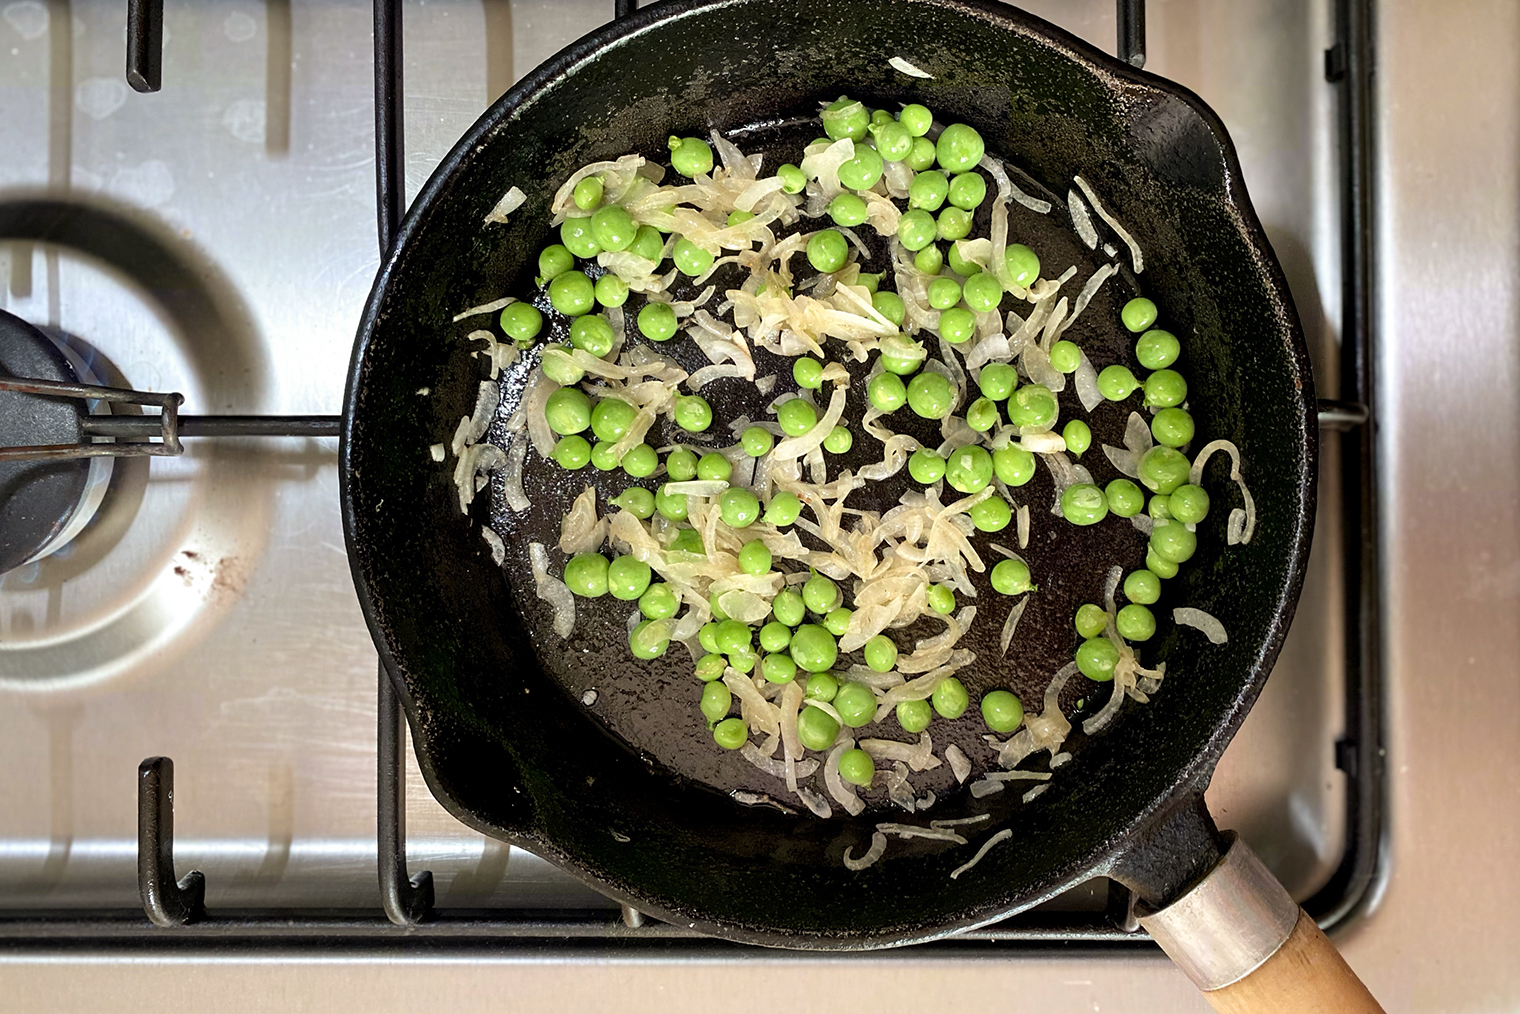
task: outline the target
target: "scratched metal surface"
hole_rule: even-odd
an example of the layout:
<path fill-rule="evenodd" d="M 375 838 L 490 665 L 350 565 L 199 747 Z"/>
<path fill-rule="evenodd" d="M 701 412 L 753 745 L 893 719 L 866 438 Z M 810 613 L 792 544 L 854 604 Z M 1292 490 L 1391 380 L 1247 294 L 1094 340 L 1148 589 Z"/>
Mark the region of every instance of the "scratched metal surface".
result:
<path fill-rule="evenodd" d="M 332 441 L 196 444 L 185 458 L 130 470 L 74 553 L 0 581 L 0 761 L 13 776 L 0 785 L 0 907 L 136 905 L 134 767 L 151 753 L 175 758 L 179 864 L 207 872 L 209 906 L 374 907 L 374 656 L 353 595 L 342 547 Z M 209 332 L 175 316 L 173 299 L 143 289 L 133 261 L 0 241 L 0 307 L 87 339 L 119 380 L 186 393 L 188 412 L 336 413 L 355 323 L 376 264 L 368 4 L 216 1 L 168 5 L 162 94 L 137 96 L 122 83 L 123 4 L 22 0 L 0 6 L 0 207 L 37 188 L 124 215 L 194 268 L 222 326 Z M 1318 363 L 1333 369 L 1338 289 L 1330 94 L 1318 75 L 1329 24 L 1323 0 L 1256 0 L 1231 4 L 1151 3 L 1150 68 L 1196 88 L 1221 114 L 1239 146 L 1248 184 L 1294 289 Z M 1342 782 L 1331 760 L 1339 713 L 1340 616 L 1336 487 L 1325 482 L 1311 580 L 1277 671 L 1218 772 L 1210 799 L 1222 824 L 1240 829 L 1297 896 L 1306 896 L 1328 876 L 1342 850 Z M 611 15 L 605 0 L 471 3 L 449 0 L 406 6 L 407 177 L 411 194 L 491 99 L 543 58 Z M 545 864 L 460 827 L 427 794 L 413 766 L 408 813 L 412 867 L 433 869 L 442 905 L 599 906 L 606 902 Z M 1106 0 L 1025 5 L 1104 48 L 1113 46 L 1113 4 Z M 1335 377 L 1321 369 L 1322 392 L 1334 395 Z M 1090 890 L 1069 905 L 1103 904 Z"/>

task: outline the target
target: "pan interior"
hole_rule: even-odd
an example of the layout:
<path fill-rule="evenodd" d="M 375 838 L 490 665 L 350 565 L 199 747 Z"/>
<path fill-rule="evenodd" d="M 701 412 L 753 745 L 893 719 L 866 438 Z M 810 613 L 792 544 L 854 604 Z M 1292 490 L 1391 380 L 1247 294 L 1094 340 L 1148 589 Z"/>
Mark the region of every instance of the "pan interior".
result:
<path fill-rule="evenodd" d="M 922 939 L 1032 904 L 1097 869 L 1140 818 L 1210 763 L 1254 698 L 1284 632 L 1301 577 L 1312 507 L 1312 395 L 1303 343 L 1277 267 L 1245 199 L 1222 128 L 1194 97 L 1119 66 L 1046 25 L 998 5 L 909 2 L 889 4 L 738 2 L 668 4 L 582 42 L 521 83 L 462 141 L 419 198 L 372 296 L 357 345 L 344 452 L 344 510 L 357 581 L 376 637 L 401 685 L 424 773 L 438 798 L 465 822 L 533 849 L 654 914 L 740 939 L 793 946 L 853 947 Z M 1231 635 L 1222 647 L 1168 628 L 1145 653 L 1169 664 L 1164 690 L 1085 746 L 1030 806 L 1013 791 L 975 802 L 956 792 L 919 820 L 990 813 L 967 847 L 894 841 L 881 864 L 850 874 L 839 861 L 846 847 L 862 850 L 880 813 L 825 821 L 739 804 L 708 785 L 739 786 L 758 775 L 707 745 L 683 648 L 658 665 L 637 664 L 625 649 L 625 604 L 583 602 L 571 644 L 555 640 L 522 562 L 526 541 L 555 542 L 559 517 L 589 476 L 529 464 L 530 518 L 491 518 L 508 541 L 507 572 L 494 567 L 475 518 L 460 516 L 450 472 L 427 455 L 472 408 L 480 369 L 454 312 L 518 291 L 547 235 L 547 205 L 559 181 L 580 165 L 634 151 L 657 155 L 667 134 L 729 133 L 744 147 L 795 162 L 811 132 L 797 120 L 844 92 L 878 106 L 914 100 L 980 129 L 989 146 L 1061 201 L 1080 172 L 1146 249 L 1142 286 L 1182 340 L 1198 445 L 1223 436 L 1242 448 L 1259 520 L 1250 546 L 1225 547 L 1226 502 L 1201 527 L 1198 554 L 1169 586 L 1161 607 L 1186 603 L 1218 615 Z M 1010 684 L 1030 703 L 1074 647 L 1069 622 L 1076 603 L 1097 600 L 1108 565 L 1138 566 L 1141 540 L 1126 524 L 1077 533 L 1051 522 L 1049 477 L 1043 471 L 1014 495 L 1037 518 L 1027 557 L 1042 586 L 1022 621 L 1019 647 L 991 666 L 1007 601 L 981 587 L 973 691 Z M 1099 365 L 1130 360 L 1128 345 L 1110 325 L 1133 280 L 1112 278 L 1073 331 Z M 1078 264 L 1072 294 L 1097 263 L 1056 218 L 1035 222 L 1013 207 L 1013 235 L 1028 234 L 1051 270 Z M 716 381 L 708 393 L 723 419 L 759 407 L 740 382 Z M 1096 442 L 1116 443 L 1130 407 L 1103 404 L 1091 416 Z M 967 877 L 948 878 L 989 834 L 1008 826 L 1016 833 Z M 482 226 L 487 211 L 514 184 L 528 196 L 507 226 Z M 895 501 L 900 488 L 886 483 L 851 504 L 878 509 Z M 884 61 L 901 54 L 937 76 L 907 79 Z M 871 459 L 875 441 L 860 432 L 843 465 Z M 607 474 L 592 480 L 612 493 L 627 481 Z M 1112 477 L 1106 461 L 1088 461 L 1097 479 Z M 981 733 L 963 719 L 964 749 Z"/>

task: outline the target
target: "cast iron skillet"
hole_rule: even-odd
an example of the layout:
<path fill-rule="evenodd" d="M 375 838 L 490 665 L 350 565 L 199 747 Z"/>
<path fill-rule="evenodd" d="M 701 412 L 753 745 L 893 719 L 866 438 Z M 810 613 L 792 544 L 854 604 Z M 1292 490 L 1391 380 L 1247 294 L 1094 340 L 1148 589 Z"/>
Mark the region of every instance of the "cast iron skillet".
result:
<path fill-rule="evenodd" d="M 1308 357 L 1283 277 L 1241 184 L 1239 165 L 1220 121 L 1191 92 L 1115 61 L 1043 21 L 986 0 L 904 0 L 886 5 L 830 0 L 674 0 L 597 30 L 537 69 L 492 107 L 443 162 L 413 206 L 378 277 L 359 329 L 348 388 L 342 466 L 344 522 L 356 583 L 370 628 L 402 697 L 422 769 L 435 796 L 464 823 L 542 855 L 609 894 L 659 918 L 736 940 L 783 947 L 849 949 L 918 942 L 1000 919 L 1097 874 L 1116 876 L 1154 904 L 1167 901 L 1219 859 L 1217 838 L 1200 798 L 1217 759 L 1256 697 L 1282 642 L 1300 588 L 1313 519 L 1316 431 Z M 1183 370 L 1200 431 L 1193 447 L 1223 436 L 1240 446 L 1258 508 L 1251 544 L 1226 548 L 1223 524 L 1235 497 L 1218 463 L 1209 474 L 1217 506 L 1200 531 L 1199 550 L 1157 609 L 1189 603 L 1219 616 L 1231 635 L 1222 647 L 1171 625 L 1144 652 L 1170 671 L 1162 691 L 1089 741 L 1073 736 L 1075 757 L 1028 806 L 1015 790 L 976 801 L 947 781 L 939 806 L 913 818 L 876 811 L 826 821 L 738 803 L 704 780 L 728 789 L 748 768 L 702 743 L 684 650 L 648 666 L 631 660 L 620 637 L 625 609 L 583 604 L 574 640 L 561 643 L 526 578 L 525 543 L 554 543 L 559 513 L 584 480 L 530 465 L 528 487 L 545 519 L 516 519 L 482 494 L 470 519 L 460 515 L 450 471 L 427 454 L 471 409 L 482 367 L 463 335 L 491 318 L 452 323 L 453 313 L 529 285 L 553 190 L 576 167 L 633 150 L 659 157 L 667 135 L 728 131 L 792 162 L 817 127 L 796 124 L 845 91 L 874 105 L 923 100 L 945 121 L 964 120 L 1059 203 L 1048 219 L 1014 208 L 1015 221 L 1056 270 L 1079 262 L 1072 295 L 1099 260 L 1069 236 L 1063 201 L 1073 175 L 1083 174 L 1146 250 L 1146 272 L 1112 279 L 1075 333 L 1099 362 L 1130 361 L 1129 345 L 1106 324 L 1140 284 L 1184 343 Z M 1113 516 L 1047 557 L 1033 544 L 1030 563 L 1047 580 L 1023 622 L 1031 646 L 974 673 L 972 691 L 1010 684 L 1030 702 L 1074 648 L 1068 620 L 1077 603 L 1096 599 L 1108 564 L 1139 565 L 1140 537 Z M 964 848 L 894 840 L 883 862 L 854 874 L 840 864 L 845 847 L 863 851 L 876 821 L 957 817 L 990 812 Z M 1098 438 L 1116 444 L 1130 405 L 1103 405 L 1092 416 Z M 512 184 L 528 194 L 508 225 L 481 225 L 486 213 Z M 1016 831 L 966 877 L 948 878 L 995 828 Z M 708 392 L 724 417 L 758 407 L 737 386 Z M 506 569 L 495 567 L 478 528 L 492 520 L 509 544 Z M 1108 690 L 1076 678 L 1063 702 L 1069 715 L 1082 695 L 1089 715 Z M 1049 506 L 1049 478 L 1043 474 L 1024 491 L 1038 519 Z M 915 80 L 885 62 L 900 54 L 936 77 Z M 504 413 L 520 395 L 522 368 L 506 375 Z M 1002 611 L 984 589 L 985 627 L 1001 626 Z M 1087 459 L 1100 483 L 1113 471 L 1094 453 Z M 583 689 L 601 688 L 595 707 L 582 704 Z"/>

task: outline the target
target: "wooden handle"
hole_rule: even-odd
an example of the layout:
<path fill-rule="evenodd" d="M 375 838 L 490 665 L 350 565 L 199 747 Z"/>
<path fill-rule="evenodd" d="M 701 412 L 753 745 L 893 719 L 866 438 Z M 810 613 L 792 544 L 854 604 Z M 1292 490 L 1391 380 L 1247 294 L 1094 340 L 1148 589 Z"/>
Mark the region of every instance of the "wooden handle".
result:
<path fill-rule="evenodd" d="M 1288 1014 L 1383 1014 L 1383 1010 L 1310 916 L 1300 911 L 1299 918 L 1291 934 L 1278 951 L 1244 978 L 1219 989 L 1202 992 L 1204 996 L 1220 1014 L 1266 1014 L 1273 1011 Z"/>

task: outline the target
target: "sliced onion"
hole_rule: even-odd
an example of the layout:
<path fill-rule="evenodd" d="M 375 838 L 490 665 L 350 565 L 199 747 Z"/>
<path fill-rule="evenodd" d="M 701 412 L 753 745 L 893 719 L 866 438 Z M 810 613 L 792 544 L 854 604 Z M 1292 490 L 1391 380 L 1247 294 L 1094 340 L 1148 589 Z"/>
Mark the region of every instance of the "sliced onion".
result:
<path fill-rule="evenodd" d="M 964 783 L 971 770 L 971 763 L 962 750 L 956 744 L 952 744 L 946 748 L 945 757 L 951 768 L 952 772 L 958 783 Z M 949 823 L 944 821 L 932 822 L 939 824 Z"/>
<path fill-rule="evenodd" d="M 1004 828 L 988 839 L 980 848 L 971 860 L 954 870 L 950 875 L 952 880 L 957 879 L 961 875 L 976 866 L 989 851 L 998 844 L 1012 837 L 1014 832 L 1010 829 Z"/>
<path fill-rule="evenodd" d="M 1082 199 L 1075 190 L 1068 190 L 1068 207 L 1074 229 L 1087 247 L 1094 250 L 1098 243 L 1098 237 L 1085 204 Z"/>
<path fill-rule="evenodd" d="M 480 382 L 475 406 L 472 415 L 461 419 L 461 424 L 456 430 L 451 446 L 452 453 L 457 456 L 468 446 L 478 442 L 489 427 L 500 403 L 500 384 L 488 380 Z"/>
<path fill-rule="evenodd" d="M 599 549 L 605 539 L 608 525 L 606 519 L 597 520 L 597 495 L 594 487 L 588 483 L 562 519 L 559 548 L 567 557 Z"/>
<path fill-rule="evenodd" d="M 1101 447 L 1105 455 L 1113 466 L 1122 474 L 1133 479 L 1139 477 L 1139 471 L 1138 460 L 1134 453 L 1126 448 L 1120 448 L 1105 444 Z"/>
<path fill-rule="evenodd" d="M 1126 229 L 1107 211 L 1090 186 L 1081 176 L 1075 176 L 1074 180 L 1088 198 L 1097 214 L 1108 224 L 1126 245 L 1131 253 L 1134 273 L 1138 275 L 1144 271 L 1144 262 L 1142 250 Z"/>
<path fill-rule="evenodd" d="M 529 545 L 530 566 L 538 597 L 551 605 L 555 613 L 552 627 L 555 633 L 562 638 L 567 638 L 573 630 L 575 619 L 574 597 L 566 584 L 548 574 L 548 550 L 540 543 L 534 542 Z"/>
<path fill-rule="evenodd" d="M 893 56 L 888 60 L 888 64 L 900 72 L 912 77 L 932 80 L 935 76 L 922 70 L 900 56 Z"/>
<path fill-rule="evenodd" d="M 1190 482 L 1195 485 L 1201 484 L 1205 465 L 1210 457 L 1217 451 L 1224 451 L 1230 456 L 1232 463 L 1230 478 L 1237 484 L 1243 499 L 1244 509 L 1236 508 L 1230 514 L 1226 541 L 1231 545 L 1249 543 L 1255 527 L 1256 514 L 1253 499 L 1242 477 L 1240 452 L 1233 442 L 1221 439 L 1213 441 L 1205 446 L 1195 458 L 1190 471 Z"/>
<path fill-rule="evenodd" d="M 888 840 L 885 834 L 878 831 L 873 833 L 870 848 L 858 859 L 852 858 L 852 849 L 847 847 L 843 855 L 843 865 L 848 869 L 855 872 L 862 870 L 876 863 L 885 852 Z"/>
<path fill-rule="evenodd" d="M 1079 399 L 1085 410 L 1090 413 L 1104 400 L 1097 383 L 1097 372 L 1084 351 L 1073 375 L 1074 386 Z"/>
<path fill-rule="evenodd" d="M 1028 505 L 1020 505 L 1016 512 L 1016 521 L 1019 549 L 1027 548 L 1029 542 L 1030 528 L 1030 514 Z"/>
<path fill-rule="evenodd" d="M 504 483 L 503 492 L 506 503 L 514 512 L 523 513 L 531 507 L 531 503 L 525 491 L 523 483 L 523 472 L 529 441 L 523 433 L 517 433 L 513 437 L 504 472 Z"/>
<path fill-rule="evenodd" d="M 1138 412 L 1131 412 L 1126 425 L 1125 438 L 1125 445 L 1135 456 L 1136 462 L 1154 446 L 1152 432 L 1148 423 Z"/>
<path fill-rule="evenodd" d="M 1197 629 L 1203 633 L 1213 645 L 1227 644 L 1228 636 L 1223 624 L 1216 618 L 1207 612 L 1191 607 L 1178 607 L 1173 610 L 1173 618 L 1176 623 Z"/>
<path fill-rule="evenodd" d="M 1089 278 L 1080 292 L 1070 317 L 1059 330 L 1063 333 L 1071 327 L 1099 290 L 1104 282 L 1110 277 L 1118 273 L 1118 269 L 1110 264 L 1104 264 L 1097 268 Z"/>
<path fill-rule="evenodd" d="M 481 530 L 482 538 L 489 546 L 493 562 L 499 567 L 505 562 L 505 546 L 499 535 L 487 525 L 483 525 Z"/>
<path fill-rule="evenodd" d="M 1029 601 L 1027 594 L 1011 607 L 1000 636 L 1001 654 L 1005 657 L 1019 622 Z"/>
<path fill-rule="evenodd" d="M 903 839 L 918 838 L 951 842 L 955 844 L 967 844 L 967 839 L 949 828 L 886 822 L 875 825 L 878 831 L 890 835 L 895 835 Z"/>
<path fill-rule="evenodd" d="M 829 753 L 823 767 L 825 784 L 830 796 L 846 810 L 850 815 L 855 816 L 864 811 L 865 806 L 851 786 L 845 784 L 839 772 L 839 761 L 844 752 L 854 747 L 854 740 L 843 736 Z"/>
<path fill-rule="evenodd" d="M 673 495 L 680 494 L 708 498 L 719 496 L 729 488 L 729 482 L 725 480 L 688 480 L 684 481 L 667 483 L 665 487 L 667 494 Z"/>

